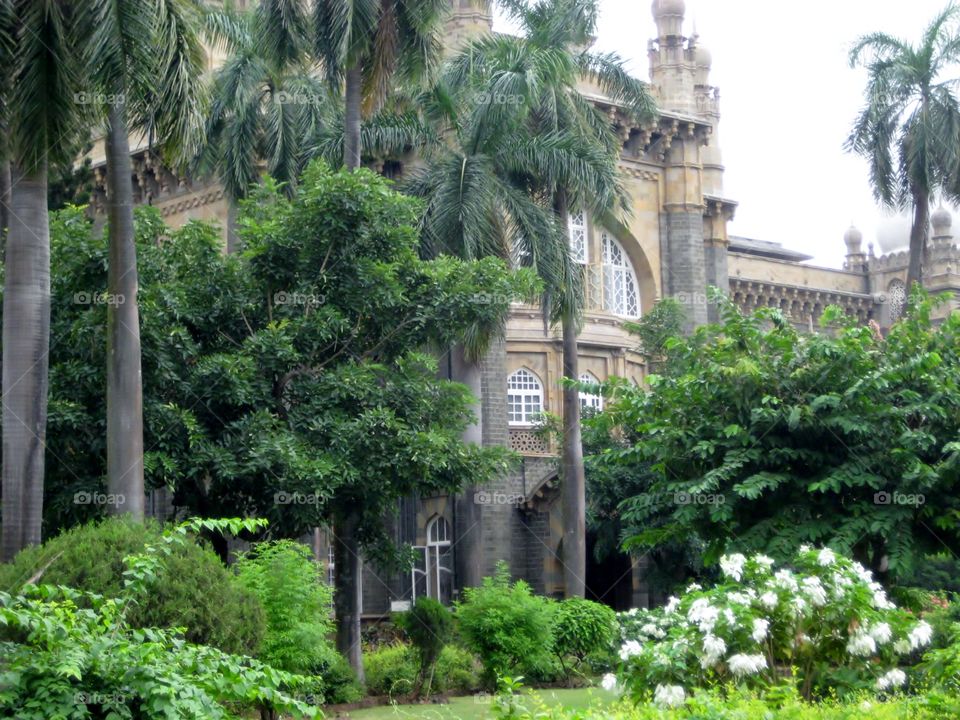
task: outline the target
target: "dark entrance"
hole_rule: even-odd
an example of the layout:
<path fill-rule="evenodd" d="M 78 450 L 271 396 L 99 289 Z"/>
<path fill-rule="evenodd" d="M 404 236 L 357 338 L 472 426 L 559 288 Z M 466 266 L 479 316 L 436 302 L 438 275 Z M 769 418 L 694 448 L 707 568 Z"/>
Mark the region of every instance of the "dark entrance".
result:
<path fill-rule="evenodd" d="M 632 570 L 629 556 L 619 552 L 612 552 L 601 562 L 597 561 L 594 554 L 596 542 L 594 534 L 587 532 L 586 584 L 587 588 L 586 595 L 588 599 L 606 604 L 618 611 L 629 610 L 632 606 Z"/>

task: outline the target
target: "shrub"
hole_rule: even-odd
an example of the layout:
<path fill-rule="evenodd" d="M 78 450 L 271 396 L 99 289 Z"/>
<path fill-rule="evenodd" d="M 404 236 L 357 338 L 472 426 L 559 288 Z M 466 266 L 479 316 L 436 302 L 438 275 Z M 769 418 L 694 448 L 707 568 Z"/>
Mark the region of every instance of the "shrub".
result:
<path fill-rule="evenodd" d="M 452 617 L 449 611 L 437 600 L 427 597 L 420 597 L 410 610 L 399 617 L 399 623 L 411 641 L 418 654 L 419 664 L 419 674 L 414 692 L 418 694 L 426 681 L 426 694 L 429 696 L 436 664 L 441 652 L 451 633 Z"/>
<path fill-rule="evenodd" d="M 215 647 L 226 652 L 254 655 L 264 634 L 264 612 L 257 598 L 243 587 L 213 552 L 193 542 L 173 544 L 149 593 L 128 610 L 128 620 L 132 627 L 185 627 L 187 641 Z M 125 518 L 112 518 L 76 527 L 51 539 L 42 545 L 22 550 L 11 563 L 0 565 L 0 590 L 14 593 L 39 570 L 45 568 L 38 582 L 54 585 L 63 585 L 109 597 L 119 597 L 123 589 L 124 558 L 143 551 L 147 545 L 160 542 L 162 527 L 152 522 L 140 524 Z M 77 603 L 87 603 L 86 596 L 79 596 Z"/>
<path fill-rule="evenodd" d="M 895 692 L 906 682 L 906 674 L 897 668 L 898 660 L 930 642 L 932 626 L 893 605 L 867 569 L 828 550 L 814 550 L 804 546 L 795 558 L 794 569 L 773 570 L 773 560 L 759 554 L 749 559 L 741 555 L 724 556 L 719 563 L 727 581 L 707 591 L 693 584 L 681 598 L 671 598 L 666 608 L 622 614 L 621 680 L 636 700 L 729 682 L 753 688 L 764 688 L 788 681 L 787 672 L 794 668 L 792 680 L 803 697 L 843 695 L 858 691 Z"/>
<path fill-rule="evenodd" d="M 415 650 L 407 644 L 393 644 L 364 654 L 364 666 L 367 689 L 370 694 L 391 696 L 408 694 L 414 689 L 418 674 L 418 663 Z"/>
<path fill-rule="evenodd" d="M 589 655 L 611 647 L 616 638 L 618 630 L 616 615 L 614 611 L 607 606 L 581 598 L 573 597 L 564 600 L 557 605 L 553 618 L 553 630 L 552 647 L 566 673 L 566 658 L 572 658 L 575 663 L 572 669 L 578 669 Z"/>
<path fill-rule="evenodd" d="M 438 692 L 451 692 L 455 694 L 469 694 L 480 688 L 480 680 L 476 658 L 466 649 L 453 645 L 447 645 L 442 650 L 439 656 L 436 667 L 435 687 Z"/>
<path fill-rule="evenodd" d="M 494 578 L 485 578 L 480 587 L 465 589 L 463 601 L 458 605 L 457 612 L 461 633 L 468 647 L 479 657 L 483 667 L 484 682 L 492 686 L 498 675 L 541 670 L 550 665 L 549 652 L 551 637 L 551 605 L 548 599 L 535 595 L 527 584 L 521 580 L 511 584 L 508 571 L 504 565 L 500 565 Z"/>
<path fill-rule="evenodd" d="M 335 650 L 331 650 L 314 669 L 324 701 L 331 704 L 356 702 L 363 697 L 363 690 L 347 660 Z"/>
<path fill-rule="evenodd" d="M 302 674 L 316 673 L 334 651 L 330 638 L 335 629 L 332 618 L 332 590 L 324 581 L 321 570 L 307 547 L 290 539 L 257 543 L 251 551 L 242 555 L 236 565 L 239 582 L 259 599 L 264 608 L 266 620 L 266 630 L 258 657 L 273 667 Z"/>

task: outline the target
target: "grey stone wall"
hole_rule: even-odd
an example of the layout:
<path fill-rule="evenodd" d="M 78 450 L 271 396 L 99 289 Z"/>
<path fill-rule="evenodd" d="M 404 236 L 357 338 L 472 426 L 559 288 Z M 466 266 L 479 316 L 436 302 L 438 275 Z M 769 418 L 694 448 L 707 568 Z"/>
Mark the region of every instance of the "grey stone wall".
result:
<path fill-rule="evenodd" d="M 708 242 L 704 244 L 705 274 L 706 285 L 716 287 L 729 294 L 728 254 L 727 246 L 718 242 Z M 707 318 L 709 322 L 717 322 L 719 318 L 719 308 L 713 303 L 707 305 Z"/>
<path fill-rule="evenodd" d="M 701 211 L 671 212 L 666 215 L 667 237 L 667 255 L 663 263 L 670 268 L 666 276 L 669 280 L 668 295 L 673 296 L 686 307 L 688 318 L 688 329 L 707 323 L 707 310 L 705 298 L 706 278 L 703 231 L 703 220 Z"/>

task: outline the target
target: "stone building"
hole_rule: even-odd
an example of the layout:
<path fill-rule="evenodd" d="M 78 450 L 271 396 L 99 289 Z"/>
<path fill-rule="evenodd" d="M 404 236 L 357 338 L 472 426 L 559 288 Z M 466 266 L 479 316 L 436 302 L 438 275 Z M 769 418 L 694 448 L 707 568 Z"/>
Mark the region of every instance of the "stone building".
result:
<path fill-rule="evenodd" d="M 899 316 L 906 302 L 907 234 L 887 245 L 879 256 L 854 227 L 845 232 L 846 260 L 841 270 L 807 265 L 811 257 L 773 242 L 731 236 L 727 231 L 738 204 L 724 195 L 720 132 L 720 93 L 710 82 L 711 56 L 697 35 L 684 35 L 684 0 L 655 0 L 652 10 L 657 36 L 648 43 L 651 88 L 661 109 L 657 120 L 637 126 L 596 88 L 585 84 L 582 89 L 609 116 L 623 143 L 621 165 L 632 200 L 631 214 L 623 222 L 574 210 L 569 219 L 570 251 L 584 266 L 588 281 L 584 330 L 579 339 L 581 380 L 602 381 L 617 375 L 640 384 L 645 376 L 644 360 L 622 322 L 639 317 L 661 297 L 674 297 L 686 306 L 691 327 L 715 319 L 715 310 L 707 301 L 708 285 L 725 289 L 744 311 L 763 306 L 778 307 L 799 326 L 814 328 L 825 307 L 837 304 L 863 322 L 874 320 L 884 328 Z M 562 536 L 556 443 L 537 431 L 537 414 L 561 412 L 562 349 L 559 329 L 545 329 L 538 307 L 515 305 L 504 338 L 469 380 L 480 396 L 480 420 L 471 437 L 486 444 L 507 445 L 523 455 L 520 469 L 493 485 L 462 497 L 408 498 L 392 521 L 397 540 L 417 547 L 417 563 L 410 573 L 385 574 L 370 566 L 364 573 L 364 614 L 374 618 L 425 593 L 447 602 L 456 598 L 463 578 L 463 538 L 480 527 L 481 574 L 491 574 L 501 559 L 538 591 L 550 595 L 561 594 L 563 579 L 559 546 Z M 173 226 L 195 217 L 227 223 L 227 206 L 220 188 L 173 174 L 143 148 L 135 152 L 134 169 L 139 201 L 153 203 Z M 646 603 L 640 567 L 621 557 L 602 567 L 588 567 L 589 592 L 620 608 Z M 933 214 L 933 234 L 925 276 L 930 291 L 960 290 L 960 251 L 951 234 L 951 215 L 942 209 Z M 491 13 L 470 0 L 451 0 L 454 4 L 446 35 L 451 47 L 476 34 L 492 31 Z M 103 203 L 103 155 L 93 152 L 98 187 L 94 205 Z M 583 395 L 582 406 L 602 409 L 603 398 Z M 447 358 L 450 377 L 460 377 L 457 358 Z M 316 550 L 325 556 L 328 545 L 320 536 Z"/>

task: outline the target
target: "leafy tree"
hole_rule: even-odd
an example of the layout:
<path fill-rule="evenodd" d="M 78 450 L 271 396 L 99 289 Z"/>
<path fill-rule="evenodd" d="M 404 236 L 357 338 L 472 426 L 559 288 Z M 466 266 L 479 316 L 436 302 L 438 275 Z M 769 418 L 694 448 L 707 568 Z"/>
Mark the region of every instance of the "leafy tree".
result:
<path fill-rule="evenodd" d="M 44 449 L 47 419 L 47 393 L 50 340 L 50 242 L 47 201 L 48 167 L 70 161 L 69 151 L 80 133 L 82 108 L 74 101 L 80 88 L 78 70 L 82 62 L 78 49 L 77 7 L 52 0 L 3 0 L 0 4 L 0 63 L 5 69 L 0 89 L 1 164 L 10 164 L 10 182 L 5 182 L 10 198 L 5 242 L 2 356 L 3 437 L 2 484 L 3 506 L 1 559 L 9 559 L 24 546 L 40 543 L 44 476 Z"/>
<path fill-rule="evenodd" d="M 869 161 L 871 183 L 876 200 L 896 210 L 912 208 L 914 214 L 910 239 L 907 288 L 921 282 L 927 247 L 930 202 L 938 193 L 955 201 L 960 198 L 958 139 L 960 135 L 960 105 L 956 96 L 953 69 L 960 59 L 960 35 L 956 23 L 960 9 L 951 2 L 925 29 L 919 42 L 914 44 L 886 33 L 873 33 L 860 37 L 850 52 L 850 67 L 865 66 L 869 74 L 865 92 L 866 102 L 851 131 L 846 147 Z"/>
<path fill-rule="evenodd" d="M 400 624 L 416 649 L 419 657 L 419 669 L 414 694 L 419 695 L 426 681 L 426 695 L 429 696 L 433 682 L 434 672 L 444 647 L 451 634 L 453 619 L 450 611 L 437 600 L 427 597 L 420 597 L 409 611 L 400 616 Z"/>
<path fill-rule="evenodd" d="M 661 374 L 649 376 L 649 388 L 619 386 L 602 420 L 623 438 L 595 459 L 600 465 L 653 476 L 646 490 L 625 500 L 621 511 L 629 550 L 697 538 L 706 545 L 705 559 L 709 564 L 729 548 L 764 551 L 777 558 L 787 558 L 804 542 L 823 544 L 853 556 L 878 572 L 906 573 L 926 553 L 958 549 L 956 487 L 960 465 L 960 357 L 958 351 L 959 313 L 934 326 L 929 316 L 936 302 L 926 298 L 884 338 L 875 328 L 858 326 L 834 308 L 824 316 L 836 332 L 801 334 L 776 310 L 764 309 L 745 317 L 719 293 L 723 322 L 668 343 Z"/>

